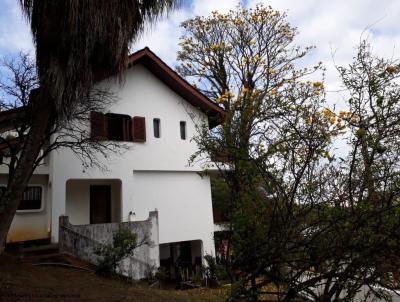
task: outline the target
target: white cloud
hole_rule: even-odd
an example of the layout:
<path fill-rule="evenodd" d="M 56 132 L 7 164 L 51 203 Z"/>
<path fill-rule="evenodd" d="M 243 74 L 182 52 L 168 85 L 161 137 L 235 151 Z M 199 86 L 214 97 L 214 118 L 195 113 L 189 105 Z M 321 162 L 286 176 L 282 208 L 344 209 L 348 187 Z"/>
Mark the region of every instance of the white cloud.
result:
<path fill-rule="evenodd" d="M 327 97 L 330 104 L 335 104 L 337 109 L 342 109 L 344 105 L 344 94 L 335 92 L 341 88 L 334 62 L 338 65 L 346 65 L 350 63 L 355 53 L 355 48 L 361 37 L 368 37 L 377 55 L 387 57 L 400 57 L 400 28 L 398 18 L 400 14 L 400 1 L 396 0 L 300 0 L 246 0 L 247 6 L 252 7 L 261 2 L 281 11 L 287 11 L 288 19 L 292 26 L 297 27 L 299 32 L 295 42 L 304 46 L 313 45 L 317 47 L 305 61 L 304 65 L 311 65 L 319 61 L 323 61 L 327 69 L 326 77 Z M 236 7 L 240 0 L 192 0 L 190 4 L 186 3 L 182 8 L 161 19 L 150 28 L 146 32 L 132 47 L 132 51 L 148 46 L 167 63 L 174 66 L 179 41 L 182 31 L 179 26 L 182 21 L 197 15 L 207 15 L 215 10 L 225 12 Z M 0 21 L 0 56 L 9 53 L 14 53 L 21 49 L 33 49 L 29 28 L 22 16 L 16 0 L 1 0 Z M 339 149 L 335 153 L 339 154 L 345 153 L 347 149 L 343 141 L 339 141 L 334 145 Z"/>
<path fill-rule="evenodd" d="M 155 24 L 133 45 L 132 49 L 135 50 L 148 46 L 152 50 L 170 65 L 174 65 L 178 48 L 179 38 L 183 33 L 180 27 L 180 23 L 190 18 L 201 15 L 206 16 L 210 14 L 213 11 L 217 10 L 221 12 L 226 12 L 234 8 L 238 5 L 239 1 L 235 0 L 225 0 L 221 1 L 211 0 L 193 0 L 189 7 L 184 7 L 172 13 L 168 17 L 164 17 Z"/>
<path fill-rule="evenodd" d="M 170 14 L 168 17 L 164 17 L 155 24 L 149 28 L 139 40 L 132 46 L 132 51 L 137 50 L 147 46 L 169 64 L 173 64 L 176 58 L 176 54 L 179 48 L 178 44 L 181 33 L 180 27 L 180 23 L 192 16 L 188 11 L 184 10 L 180 10 Z"/>
<path fill-rule="evenodd" d="M 298 1 L 286 0 L 249 0 L 248 5 L 253 7 L 261 2 L 281 11 L 287 11 L 288 19 L 292 26 L 298 27 L 299 35 L 295 41 L 301 45 L 313 45 L 317 47 L 309 59 L 309 64 L 314 60 L 323 61 L 327 69 L 327 90 L 338 90 L 339 84 L 334 62 L 338 65 L 346 65 L 350 63 L 355 53 L 355 49 L 361 38 L 369 38 L 377 55 L 385 57 L 400 57 L 400 28 L 398 24 L 398 17 L 400 13 L 400 2 L 395 0 L 385 0 L 381 1 L 369 0 L 333 0 L 329 1 L 307 0 Z M 338 106 L 342 106 L 336 93 L 327 94 Z"/>
<path fill-rule="evenodd" d="M 322 60 L 327 68 L 327 89 L 334 91 L 340 87 L 332 56 L 333 54 L 336 65 L 345 65 L 350 63 L 355 51 L 355 47 L 362 36 L 369 38 L 377 55 L 389 57 L 400 57 L 400 29 L 398 19 L 400 12 L 400 0 L 383 0 L 379 2 L 375 0 L 321 0 L 304 0 L 300 1 L 288 0 L 247 0 L 247 7 L 252 7 L 261 2 L 281 11 L 287 11 L 288 19 L 292 26 L 297 27 L 299 32 L 296 43 L 304 46 L 313 44 L 317 47 L 305 61 L 305 65 L 310 65 Z M 236 7 L 240 0 L 193 0 L 192 2 L 162 18 L 150 28 L 146 32 L 132 47 L 132 51 L 148 46 L 170 65 L 174 65 L 179 41 L 182 31 L 179 26 L 182 21 L 197 15 L 206 15 L 215 10 L 225 12 Z M 16 52 L 20 49 L 33 49 L 28 26 L 22 16 L 16 0 L 2 0 L 2 10 L 0 14 L 0 54 Z M 331 92 L 328 97 L 340 106 L 339 96 Z"/>
<path fill-rule="evenodd" d="M 231 9 L 235 8 L 240 2 L 241 1 L 235 0 L 195 0 L 192 2 L 193 14 L 196 15 L 207 15 L 211 13 L 213 11 L 217 10 L 220 12 L 227 12 Z"/>

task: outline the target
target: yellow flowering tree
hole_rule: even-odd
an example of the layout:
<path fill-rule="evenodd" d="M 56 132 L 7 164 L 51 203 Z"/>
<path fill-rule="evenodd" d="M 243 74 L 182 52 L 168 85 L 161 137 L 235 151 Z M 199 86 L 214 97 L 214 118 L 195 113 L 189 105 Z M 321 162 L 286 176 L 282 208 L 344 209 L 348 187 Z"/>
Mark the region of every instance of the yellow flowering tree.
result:
<path fill-rule="evenodd" d="M 350 96 L 346 110 L 337 112 L 325 104 L 324 70 L 319 62 L 310 68 L 300 68 L 302 58 L 311 51 L 312 47 L 300 48 L 293 43 L 297 31 L 286 22 L 286 15 L 262 5 L 249 10 L 239 6 L 236 10 L 223 14 L 216 12 L 207 17 L 197 17 L 183 23 L 184 33 L 180 44 L 178 72 L 189 80 L 194 82 L 201 91 L 226 110 L 222 125 L 211 130 L 199 123 L 199 134 L 195 139 L 201 149 L 192 158 L 217 167 L 229 191 L 225 215 L 229 220 L 226 233 L 228 253 L 224 263 L 232 281 L 232 297 L 241 295 L 255 301 L 261 296 L 265 285 L 277 287 L 284 302 L 306 297 L 315 301 L 352 301 L 361 291 L 386 299 L 393 284 L 388 278 L 388 272 L 392 271 L 400 251 L 399 169 L 400 165 L 400 110 L 398 78 L 400 67 L 397 62 L 374 58 L 365 42 L 360 45 L 354 62 L 348 67 L 338 69 L 344 85 Z M 339 135 L 349 151 L 349 157 L 335 158 L 331 141 Z M 306 80 L 319 75 L 322 80 L 312 81 Z"/>
<path fill-rule="evenodd" d="M 217 166 L 230 191 L 226 215 L 230 221 L 226 235 L 228 244 L 228 258 L 225 263 L 234 285 L 232 291 L 233 296 L 241 293 L 254 300 L 258 298 L 260 290 L 265 283 L 289 284 L 302 281 L 302 273 L 310 268 L 309 262 L 296 266 L 296 274 L 289 273 L 289 268 L 298 257 L 295 246 L 303 246 L 302 232 L 309 219 L 310 209 L 315 209 L 320 201 L 316 198 L 323 190 L 321 183 L 328 181 L 329 175 L 323 171 L 334 161 L 329 151 L 332 138 L 342 132 L 342 126 L 324 103 L 325 91 L 323 81 L 307 81 L 308 75 L 315 74 L 323 79 L 324 70 L 319 62 L 310 68 L 300 68 L 301 59 L 311 51 L 312 47 L 301 48 L 293 44 L 296 31 L 286 20 L 286 15 L 261 5 L 252 10 L 240 7 L 225 14 L 214 12 L 209 17 L 197 17 L 184 22 L 182 26 L 185 31 L 180 44 L 181 48 L 178 54 L 178 72 L 189 80 L 194 82 L 201 91 L 225 109 L 225 116 L 222 125 L 210 131 L 207 127 L 199 125 L 200 134 L 195 139 L 201 150 L 193 156 L 193 160 L 204 160 L 204 154 L 209 155 L 206 163 Z M 238 269 L 243 273 L 239 276 L 235 274 Z M 295 288 L 295 296 L 302 290 Z M 256 281 L 261 275 L 263 282 Z"/>

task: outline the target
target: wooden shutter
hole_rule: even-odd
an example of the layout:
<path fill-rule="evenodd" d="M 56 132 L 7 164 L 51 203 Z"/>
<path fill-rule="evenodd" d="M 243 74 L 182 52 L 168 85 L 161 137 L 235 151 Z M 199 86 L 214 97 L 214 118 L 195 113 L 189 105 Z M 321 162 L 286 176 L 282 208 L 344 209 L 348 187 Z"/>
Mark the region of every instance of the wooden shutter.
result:
<path fill-rule="evenodd" d="M 132 122 L 132 128 L 133 126 L 132 133 L 133 141 L 136 142 L 145 142 L 146 140 L 146 132 L 145 119 L 144 117 L 134 116 Z"/>
<path fill-rule="evenodd" d="M 132 130 L 131 132 L 132 126 L 132 121 L 130 117 L 125 117 L 122 119 L 123 137 L 123 141 L 132 141 Z"/>
<path fill-rule="evenodd" d="M 107 126 L 107 118 L 103 113 L 99 112 L 91 112 L 90 118 L 91 130 L 91 138 L 95 140 L 106 140 L 108 135 Z"/>

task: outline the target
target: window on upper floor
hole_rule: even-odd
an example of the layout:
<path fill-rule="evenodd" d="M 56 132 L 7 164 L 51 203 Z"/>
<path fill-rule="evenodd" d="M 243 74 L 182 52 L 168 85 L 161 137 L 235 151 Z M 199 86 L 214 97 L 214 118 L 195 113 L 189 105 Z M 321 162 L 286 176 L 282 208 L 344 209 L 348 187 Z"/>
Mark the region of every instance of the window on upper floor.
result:
<path fill-rule="evenodd" d="M 94 140 L 104 140 L 123 141 L 146 142 L 146 135 L 145 118 L 136 116 L 132 118 L 128 115 L 111 113 L 104 114 L 100 112 L 91 112 L 90 120 L 91 124 L 91 138 Z"/>
<path fill-rule="evenodd" d="M 156 138 L 160 138 L 160 119 L 158 118 L 154 118 L 153 121 L 153 125 L 154 137 Z"/>
<path fill-rule="evenodd" d="M 107 115 L 106 113 L 107 123 L 107 137 L 109 140 L 120 141 L 132 141 L 132 137 L 131 128 L 132 128 L 131 121 L 131 117 L 128 115 L 109 113 Z"/>
<path fill-rule="evenodd" d="M 42 187 L 40 186 L 28 186 L 25 190 L 23 194 L 22 199 L 17 210 L 18 211 L 38 211 L 42 209 Z M 2 186 L 1 188 L 0 186 L 0 196 L 1 196 L 5 193 L 6 187 Z"/>
<path fill-rule="evenodd" d="M 186 140 L 186 122 L 184 121 L 180 121 L 180 135 L 182 140 Z"/>

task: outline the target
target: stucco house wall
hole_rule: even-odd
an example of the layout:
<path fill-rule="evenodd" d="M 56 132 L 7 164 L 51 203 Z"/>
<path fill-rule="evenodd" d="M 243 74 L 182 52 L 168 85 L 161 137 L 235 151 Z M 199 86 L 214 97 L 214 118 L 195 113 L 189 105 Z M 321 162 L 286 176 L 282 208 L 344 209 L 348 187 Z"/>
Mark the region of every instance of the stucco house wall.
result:
<path fill-rule="evenodd" d="M 173 242 L 185 240 L 202 240 L 205 253 L 214 254 L 212 208 L 210 182 L 208 177 L 200 177 L 197 173 L 203 169 L 199 164 L 189 165 L 189 157 L 197 151 L 196 143 L 191 140 L 196 131 L 196 122 L 207 122 L 206 115 L 179 96 L 142 65 L 135 65 L 128 70 L 122 87 L 114 78 L 99 84 L 113 91 L 118 100 L 107 112 L 126 114 L 133 116 L 141 116 L 146 118 L 146 142 L 142 143 L 127 142 L 130 148 L 121 155 L 111 154 L 106 158 L 98 157 L 107 167 L 107 172 L 96 169 L 85 169 L 77 158 L 68 150 L 59 150 L 53 153 L 50 159 L 51 169 L 50 176 L 52 200 L 57 200 L 52 209 L 52 229 L 58 230 L 58 216 L 69 214 L 66 202 L 68 180 L 111 179 L 121 179 L 121 221 L 145 220 L 149 212 L 158 209 L 160 228 L 160 243 Z M 155 138 L 153 134 L 153 118 L 161 119 L 161 138 Z M 187 140 L 180 139 L 180 121 L 186 121 Z M 52 240 L 57 241 L 58 234 L 55 230 L 52 234 Z"/>
<path fill-rule="evenodd" d="M 207 124 L 210 120 L 214 126 L 219 120 L 214 118 L 220 113 L 217 106 L 181 79 L 149 50 L 145 49 L 131 56 L 131 63 L 122 84 L 114 77 L 98 83 L 98 87 L 113 92 L 116 100 L 104 113 L 113 113 L 144 117 L 146 122 L 146 142 L 123 142 L 130 149 L 115 153 L 110 152 L 107 156 L 98 155 L 97 160 L 102 163 L 104 169 L 88 168 L 68 149 L 60 149 L 52 152 L 34 172 L 30 184 L 43 184 L 43 209 L 34 213 L 16 213 L 10 233 L 16 241 L 34 239 L 14 236 L 29 227 L 33 230 L 37 227 L 41 238 L 50 238 L 52 242 L 59 242 L 59 217 L 67 215 L 72 224 L 83 225 L 90 223 L 90 185 L 111 185 L 111 223 L 146 220 L 149 212 L 157 210 L 159 222 L 159 244 L 165 244 L 186 241 L 193 242 L 192 248 L 197 250 L 193 257 L 201 251 L 205 254 L 215 254 L 213 236 L 214 226 L 213 221 L 210 180 L 208 176 L 201 177 L 198 172 L 204 170 L 199 162 L 189 164 L 189 159 L 199 149 L 192 138 L 196 133 L 196 125 Z M 0 167 L 0 184 L 7 184 L 7 167 L 3 163 Z M 160 119 L 160 137 L 156 138 L 153 131 L 153 119 Z M 186 122 L 186 139 L 181 139 L 180 122 Z"/>
<path fill-rule="evenodd" d="M 79 180 L 71 179 L 66 182 L 66 210 L 65 214 L 69 217 L 70 223 L 77 225 L 90 224 L 90 185 L 111 185 L 111 222 L 121 222 L 121 208 L 122 202 L 120 194 L 121 190 L 121 180 L 116 180 L 112 179 L 104 180 L 90 179 L 86 180 L 78 179 Z"/>

